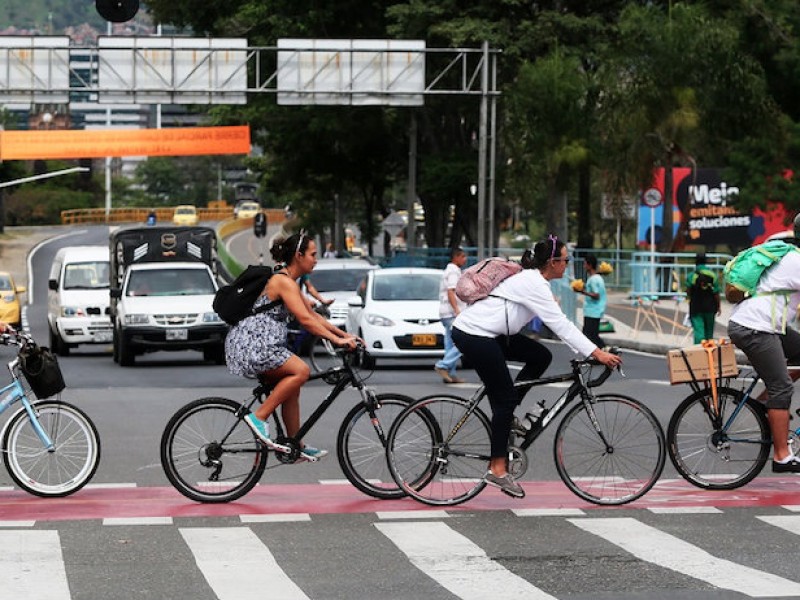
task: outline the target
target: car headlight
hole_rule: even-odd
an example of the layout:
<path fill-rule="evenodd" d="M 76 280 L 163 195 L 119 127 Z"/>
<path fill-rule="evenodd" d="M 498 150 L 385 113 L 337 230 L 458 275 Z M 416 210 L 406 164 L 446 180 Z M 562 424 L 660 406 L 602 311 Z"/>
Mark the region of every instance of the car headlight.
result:
<path fill-rule="evenodd" d="M 14 294 L 4 294 L 3 296 L 2 294 L 2 298 L 5 302 L 9 303 L 14 302 L 15 298 Z"/>
<path fill-rule="evenodd" d="M 388 327 L 396 325 L 392 320 L 383 316 L 375 314 L 367 314 L 364 319 L 371 325 L 375 326 Z"/>
<path fill-rule="evenodd" d="M 208 312 L 203 314 L 202 322 L 207 323 L 219 323 L 223 320 L 214 312 Z"/>
<path fill-rule="evenodd" d="M 81 317 L 85 316 L 84 310 L 82 308 L 76 307 L 62 306 L 60 312 L 62 317 Z"/>
<path fill-rule="evenodd" d="M 134 325 L 147 324 L 149 321 L 149 315 L 145 314 L 126 314 L 124 317 L 124 323 L 128 325 Z"/>

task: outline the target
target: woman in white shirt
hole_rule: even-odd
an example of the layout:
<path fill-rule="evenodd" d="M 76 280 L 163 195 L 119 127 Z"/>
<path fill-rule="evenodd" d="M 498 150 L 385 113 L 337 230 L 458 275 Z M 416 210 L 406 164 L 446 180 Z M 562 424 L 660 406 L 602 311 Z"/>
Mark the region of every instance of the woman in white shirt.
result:
<path fill-rule="evenodd" d="M 492 411 L 490 468 L 485 477 L 486 482 L 514 497 L 524 497 L 524 491 L 508 472 L 508 442 L 515 408 L 522 400 L 517 396 L 507 365 L 507 360 L 526 363 L 516 378 L 521 381 L 538 378 L 545 372 L 553 357 L 544 345 L 520 333 L 524 326 L 537 316 L 576 353 L 593 357 L 606 366 L 614 368 L 621 364 L 620 357 L 602 350 L 596 346 L 564 315 L 555 299 L 549 281 L 563 277 L 569 260 L 565 244 L 553 235 L 546 240 L 538 242 L 523 257 L 523 271 L 501 282 L 488 297 L 469 306 L 460 313 L 453 324 L 453 341 L 466 358 L 471 362 L 486 388 Z"/>

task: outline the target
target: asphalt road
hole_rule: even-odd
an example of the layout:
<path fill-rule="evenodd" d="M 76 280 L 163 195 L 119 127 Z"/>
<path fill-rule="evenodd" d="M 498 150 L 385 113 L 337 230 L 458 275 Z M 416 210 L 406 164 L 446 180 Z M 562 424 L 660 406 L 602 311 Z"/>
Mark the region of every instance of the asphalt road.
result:
<path fill-rule="evenodd" d="M 347 485 L 338 485 L 342 475 L 334 455 L 319 463 L 269 468 L 260 486 L 239 502 L 218 506 L 193 504 L 170 488 L 160 467 L 158 445 L 165 422 L 176 409 L 192 399 L 205 396 L 245 397 L 251 385 L 191 352 L 151 354 L 127 369 L 113 363 L 110 348 L 81 349 L 60 360 L 68 386 L 62 397 L 84 408 L 97 423 L 102 443 L 102 461 L 91 488 L 64 499 L 37 499 L 13 488 L 4 470 L 0 475 L 0 600 L 26 596 L 33 599 L 184 598 L 280 598 L 427 599 L 431 598 L 706 599 L 761 597 L 800 598 L 800 562 L 796 557 L 798 479 L 773 479 L 767 472 L 743 490 L 726 494 L 706 493 L 677 480 L 669 464 L 658 487 L 639 503 L 615 509 L 600 509 L 577 500 L 561 485 L 553 466 L 551 432 L 529 450 L 531 465 L 523 483 L 530 492 L 524 501 L 514 501 L 491 489 L 458 510 L 434 511 L 407 499 L 389 502 L 370 500 Z M 667 385 L 664 357 L 625 353 L 625 379 L 615 374 L 601 389 L 635 396 L 653 408 L 663 425 L 688 388 Z M 385 361 L 370 375 L 369 384 L 381 392 L 400 392 L 414 397 L 443 392 L 470 395 L 478 387 L 475 374 L 463 370 L 467 384 L 444 386 L 428 361 Z M 107 242 L 106 227 L 77 228 L 45 245 L 33 255 L 34 299 L 28 310 L 29 326 L 37 339 L 46 340 L 44 293 L 49 264 L 59 246 Z M 333 449 L 338 423 L 357 399 L 352 395 L 333 405 L 309 436 L 310 443 Z M 301 404 L 306 415 L 328 391 L 324 383 L 312 383 L 304 391 Z M 555 357 L 551 372 L 566 366 L 571 353 L 560 343 L 547 342 Z M 564 390 L 554 387 L 530 394 L 523 407 Z M 9 360 L 9 349 L 3 348 L 0 360 Z"/>

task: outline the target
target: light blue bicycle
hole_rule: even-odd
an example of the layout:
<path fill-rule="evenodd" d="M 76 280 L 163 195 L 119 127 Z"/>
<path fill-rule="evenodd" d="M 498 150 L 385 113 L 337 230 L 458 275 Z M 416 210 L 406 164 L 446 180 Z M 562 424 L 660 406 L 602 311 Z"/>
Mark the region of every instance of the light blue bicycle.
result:
<path fill-rule="evenodd" d="M 18 356 L 7 364 L 13 381 L 0 390 L 0 414 L 19 401 L 22 407 L 8 419 L 2 433 L 2 450 L 4 463 L 13 480 L 23 489 L 34 495 L 46 497 L 63 497 L 78 491 L 91 480 L 99 464 L 100 454 L 100 441 L 95 425 L 84 412 L 72 405 L 56 398 L 37 400 L 24 383 L 36 389 L 38 384 L 36 369 L 25 374 L 22 368 L 23 357 L 37 356 L 38 347 L 30 335 L 9 329 L 7 333 L 0 334 L 0 345 L 19 346 Z M 48 366 L 41 363 L 39 369 L 58 369 L 57 362 Z"/>

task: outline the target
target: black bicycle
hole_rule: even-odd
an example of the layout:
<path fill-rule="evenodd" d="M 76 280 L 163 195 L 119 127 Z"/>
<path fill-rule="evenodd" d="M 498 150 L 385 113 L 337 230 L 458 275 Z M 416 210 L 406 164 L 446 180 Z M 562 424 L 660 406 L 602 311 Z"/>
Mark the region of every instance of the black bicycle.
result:
<path fill-rule="evenodd" d="M 618 505 L 634 501 L 651 489 L 662 473 L 666 455 L 665 438 L 660 423 L 650 409 L 636 399 L 618 394 L 593 394 L 591 389 L 600 385 L 610 376 L 612 369 L 605 368 L 595 379 L 591 379 L 591 368 L 600 364 L 592 359 L 571 361 L 571 373 L 514 383 L 526 392 L 533 387 L 562 382 L 571 382 L 569 388 L 549 407 L 540 401 L 541 414 L 530 418 L 528 428 L 515 421 L 509 453 L 509 472 L 518 479 L 527 471 L 528 460 L 525 452 L 562 411 L 567 411 L 556 431 L 553 453 L 559 476 L 572 492 L 590 502 L 602 505 Z M 478 406 L 486 394 L 483 386 L 469 399 L 448 395 L 435 395 L 415 401 L 396 418 L 388 434 L 387 457 L 392 475 L 401 489 L 419 501 L 432 505 L 455 505 L 473 498 L 487 485 L 483 478 L 488 469 L 490 460 L 490 421 Z"/>
<path fill-rule="evenodd" d="M 322 379 L 333 386 L 330 393 L 301 426 L 295 438 L 287 437 L 277 411 L 273 414 L 276 429 L 274 441 L 289 450 L 285 452 L 269 450 L 244 421 L 244 417 L 271 392 L 272 386 L 263 380 L 253 390 L 250 398 L 242 402 L 220 397 L 209 397 L 196 400 L 179 409 L 168 423 L 162 436 L 160 449 L 162 466 L 168 479 L 177 490 L 192 500 L 209 503 L 228 502 L 239 498 L 251 490 L 261 478 L 266 468 L 269 454 L 273 452 L 280 464 L 292 464 L 301 459 L 301 441 L 340 394 L 350 386 L 359 392 L 362 400 L 347 413 L 339 429 L 336 448 L 340 466 L 348 480 L 361 491 L 376 498 L 388 499 L 402 497 L 406 493 L 392 480 L 386 461 L 386 437 L 384 429 L 414 400 L 404 395 L 391 393 L 377 394 L 367 386 L 354 364 L 363 364 L 364 348 L 352 352 L 338 351 L 342 357 L 341 365 L 310 376 L 311 380 Z"/>

